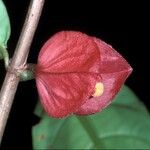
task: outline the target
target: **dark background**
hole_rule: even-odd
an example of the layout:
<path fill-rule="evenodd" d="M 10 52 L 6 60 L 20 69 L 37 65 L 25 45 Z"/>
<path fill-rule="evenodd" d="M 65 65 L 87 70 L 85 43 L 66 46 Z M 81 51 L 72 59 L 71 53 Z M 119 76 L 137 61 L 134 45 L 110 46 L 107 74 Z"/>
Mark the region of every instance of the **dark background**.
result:
<path fill-rule="evenodd" d="M 114 1 L 110 3 L 110 1 L 95 1 L 93 0 L 89 2 L 85 1 L 80 2 L 74 1 L 66 2 L 68 1 L 51 1 L 46 0 L 43 12 L 41 17 L 40 22 L 33 41 L 30 52 L 28 62 L 36 63 L 38 53 L 41 47 L 46 40 L 55 33 L 62 30 L 76 30 L 84 32 L 90 35 L 98 37 L 110 44 L 120 53 L 126 58 L 133 68 L 134 70 L 132 74 L 127 81 L 126 84 L 133 89 L 133 90 L 144 104 L 149 108 L 148 103 L 150 97 L 149 94 L 149 77 L 150 79 L 148 60 L 149 62 L 149 47 L 148 22 L 149 14 L 147 6 L 149 6 L 143 1 L 141 1 L 134 3 L 123 1 L 120 2 Z M 29 82 L 20 83 L 17 91 L 8 122 L 3 139 L 1 147 L 3 149 L 7 149 L 20 148 L 31 149 L 31 126 L 38 122 L 38 118 L 32 114 L 35 107 L 37 100 L 37 91 L 35 85 L 35 81 L 27 81 Z M 4 0 L 8 10 L 10 18 L 12 30 L 11 36 L 8 44 L 8 48 L 11 56 L 13 54 L 25 16 L 29 2 L 29 0 L 16 0 L 12 1 L 8 0 Z M 0 81 L 0 86 L 4 79 L 5 74 L 5 70 L 1 60 L 0 65 L 1 74 Z"/>

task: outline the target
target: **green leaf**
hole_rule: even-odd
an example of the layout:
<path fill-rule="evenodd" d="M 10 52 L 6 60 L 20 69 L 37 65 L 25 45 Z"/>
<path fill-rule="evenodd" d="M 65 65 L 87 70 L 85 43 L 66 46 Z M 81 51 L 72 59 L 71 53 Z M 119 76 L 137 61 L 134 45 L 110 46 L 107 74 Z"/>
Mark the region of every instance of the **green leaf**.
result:
<path fill-rule="evenodd" d="M 9 38 L 10 34 L 10 23 L 6 8 L 5 7 L 5 6 L 2 0 L 0 0 L 0 46 L 5 47 L 7 46 L 7 42 Z"/>
<path fill-rule="evenodd" d="M 150 119 L 149 114 L 145 107 L 128 87 L 124 86 L 117 96 L 112 104 L 107 108 L 101 112 L 94 115 L 83 117 L 75 116 L 73 115 L 64 119 L 57 119 L 49 118 L 44 112 L 42 108 L 39 103 L 34 113 L 41 118 L 40 122 L 32 128 L 33 142 L 33 149 L 60 149 L 58 148 L 66 149 L 92 149 L 96 148 L 109 149 L 139 149 L 150 148 Z"/>

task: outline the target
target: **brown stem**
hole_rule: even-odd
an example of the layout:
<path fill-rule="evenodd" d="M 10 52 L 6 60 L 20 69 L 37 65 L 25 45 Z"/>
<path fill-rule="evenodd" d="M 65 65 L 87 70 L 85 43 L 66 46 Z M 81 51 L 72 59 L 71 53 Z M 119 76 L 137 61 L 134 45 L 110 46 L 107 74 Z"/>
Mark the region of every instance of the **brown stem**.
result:
<path fill-rule="evenodd" d="M 4 131 L 7 121 L 11 107 L 17 88 L 19 82 L 19 78 L 17 74 L 17 73 L 19 69 L 23 69 L 26 64 L 27 59 L 29 51 L 30 46 L 36 29 L 38 24 L 39 19 L 40 17 L 44 2 L 44 0 L 31 0 L 31 1 L 26 18 L 21 34 L 12 59 L 10 66 L 8 70 L 3 84 L 0 93 L 0 142 L 1 142 Z"/>

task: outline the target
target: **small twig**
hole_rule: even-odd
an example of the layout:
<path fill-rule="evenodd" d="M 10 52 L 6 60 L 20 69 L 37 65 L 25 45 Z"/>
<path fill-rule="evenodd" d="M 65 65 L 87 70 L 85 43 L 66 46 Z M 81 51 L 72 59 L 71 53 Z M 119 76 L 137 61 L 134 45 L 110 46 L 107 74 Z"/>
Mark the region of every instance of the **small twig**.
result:
<path fill-rule="evenodd" d="M 6 47 L 4 47 L 0 46 L 0 50 L 2 57 L 4 60 L 4 61 L 5 66 L 6 70 L 9 64 L 9 55 L 7 50 Z"/>
<path fill-rule="evenodd" d="M 21 67 L 21 69 L 26 65 L 26 61 L 28 56 L 29 50 L 35 31 L 37 27 L 38 23 L 40 17 L 44 2 L 44 0 L 32 0 L 30 4 L 28 12 L 26 18 L 20 37 L 10 65 L 8 70 L 3 84 L 1 89 L 0 96 L 0 143 L 2 139 L 2 138 L 9 114 L 17 88 L 18 84 L 20 79 L 19 78 L 15 72 L 15 70 L 19 70 Z"/>

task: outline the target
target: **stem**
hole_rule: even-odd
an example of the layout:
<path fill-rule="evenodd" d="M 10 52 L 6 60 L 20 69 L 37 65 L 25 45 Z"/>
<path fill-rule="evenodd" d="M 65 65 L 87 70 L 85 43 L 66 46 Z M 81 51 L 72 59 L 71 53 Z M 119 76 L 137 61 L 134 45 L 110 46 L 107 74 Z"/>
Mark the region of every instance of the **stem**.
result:
<path fill-rule="evenodd" d="M 19 76 L 20 77 L 20 81 L 26 81 L 31 80 L 35 78 L 35 66 L 37 65 L 33 64 L 27 64 L 27 65 L 26 69 L 21 72 Z"/>
<path fill-rule="evenodd" d="M 39 19 L 40 17 L 44 2 L 44 0 L 32 0 L 30 4 L 26 18 L 20 37 L 13 57 L 9 68 L 6 75 L 3 85 L 1 89 L 0 96 L 0 142 L 1 142 L 4 131 L 7 121 L 13 100 L 16 92 L 19 81 L 20 80 L 19 77 L 16 72 L 20 69 L 22 69 L 26 64 L 27 59 L 29 51 L 30 46 L 36 29 L 38 24 Z"/>
<path fill-rule="evenodd" d="M 9 64 L 9 55 L 7 49 L 4 47 L 0 46 L 0 50 L 2 57 L 4 60 L 5 67 L 7 70 L 7 68 Z"/>

